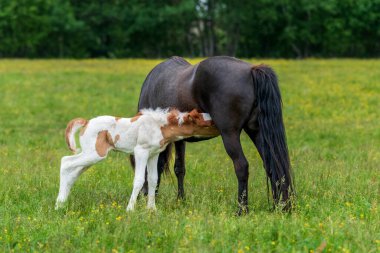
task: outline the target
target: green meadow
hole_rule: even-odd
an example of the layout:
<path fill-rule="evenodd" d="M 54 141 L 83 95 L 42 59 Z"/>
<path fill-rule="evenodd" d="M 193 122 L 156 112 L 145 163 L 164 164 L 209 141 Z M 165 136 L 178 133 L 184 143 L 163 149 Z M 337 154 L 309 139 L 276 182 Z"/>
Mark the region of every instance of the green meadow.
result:
<path fill-rule="evenodd" d="M 294 211 L 290 214 L 273 211 L 268 203 L 265 173 L 256 150 L 245 133 L 240 136 L 250 165 L 249 196 L 250 213 L 242 217 L 234 217 L 237 205 L 237 182 L 232 163 L 225 152 L 220 137 L 211 140 L 187 145 L 185 186 L 186 198 L 183 202 L 176 199 L 176 178 L 173 172 L 164 178 L 157 201 L 157 212 L 145 210 L 146 197 L 140 197 L 135 212 L 126 213 L 125 209 L 132 190 L 133 173 L 126 154 L 112 152 L 106 160 L 92 167 L 81 176 L 74 186 L 67 205 L 63 210 L 55 211 L 54 206 L 58 191 L 60 158 L 70 154 L 63 137 L 67 122 L 76 117 L 90 118 L 100 115 L 131 116 L 135 114 L 141 85 L 146 75 L 161 60 L 132 60 L 0 60 L 0 252 L 255 252 L 380 252 L 380 217 L 379 213 L 380 179 L 380 60 L 248 60 L 253 63 L 266 63 L 272 66 L 278 74 L 283 98 L 284 117 L 297 194 Z M 192 59 L 193 64 L 201 59 Z"/>

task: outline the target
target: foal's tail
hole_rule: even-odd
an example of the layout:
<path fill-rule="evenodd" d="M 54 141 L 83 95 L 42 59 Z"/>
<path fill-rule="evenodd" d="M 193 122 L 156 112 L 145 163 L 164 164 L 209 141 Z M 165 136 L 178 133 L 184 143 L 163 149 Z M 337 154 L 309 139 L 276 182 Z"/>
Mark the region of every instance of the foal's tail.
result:
<path fill-rule="evenodd" d="M 75 133 L 81 128 L 86 126 L 88 122 L 86 119 L 81 118 L 78 118 L 71 120 L 68 124 L 66 128 L 65 135 L 66 142 L 68 146 L 68 147 L 72 152 L 76 153 L 77 151 L 75 139 Z"/>
<path fill-rule="evenodd" d="M 254 85 L 255 101 L 255 105 L 258 109 L 258 116 L 259 134 L 257 143 L 255 143 L 263 160 L 267 175 L 271 182 L 273 198 L 276 204 L 281 200 L 286 204 L 285 208 L 290 208 L 291 204 L 289 198 L 294 189 L 292 177 L 290 161 L 289 157 L 285 131 L 282 114 L 282 102 L 276 74 L 271 68 L 265 65 L 259 65 L 252 68 L 252 74 Z"/>

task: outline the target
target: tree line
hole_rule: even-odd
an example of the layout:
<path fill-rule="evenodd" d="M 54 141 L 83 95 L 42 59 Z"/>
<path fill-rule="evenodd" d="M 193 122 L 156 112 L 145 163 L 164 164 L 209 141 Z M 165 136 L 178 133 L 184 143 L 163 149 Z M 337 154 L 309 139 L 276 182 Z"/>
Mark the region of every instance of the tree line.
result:
<path fill-rule="evenodd" d="M 242 57 L 282 57 L 286 58 L 325 57 L 380 57 L 380 0 L 239 0 L 99 0 L 0 0 L 0 57 L 20 57 L 43 58 L 64 57 L 71 58 L 104 57 L 114 58 L 123 57 L 167 57 L 173 55 L 194 57 L 201 56 L 226 55 Z"/>

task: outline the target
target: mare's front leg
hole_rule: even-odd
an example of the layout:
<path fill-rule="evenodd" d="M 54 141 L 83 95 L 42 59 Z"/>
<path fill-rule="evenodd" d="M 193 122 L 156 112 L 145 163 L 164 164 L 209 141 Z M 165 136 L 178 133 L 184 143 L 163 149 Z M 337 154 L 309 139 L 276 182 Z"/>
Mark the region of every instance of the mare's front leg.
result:
<path fill-rule="evenodd" d="M 157 154 L 150 158 L 149 158 L 147 166 L 148 192 L 148 201 L 147 208 L 155 210 L 156 209 L 155 202 L 155 193 L 158 181 L 158 175 L 157 166 L 159 154 Z"/>
<path fill-rule="evenodd" d="M 145 149 L 140 146 L 136 146 L 134 150 L 135 160 L 136 165 L 133 186 L 133 190 L 126 210 L 129 211 L 133 211 L 134 209 L 137 197 L 144 184 L 145 178 L 145 174 L 147 163 L 149 156 L 149 150 Z"/>
<path fill-rule="evenodd" d="M 185 165 L 185 141 L 177 141 L 179 142 L 175 142 L 175 147 L 176 153 L 174 169 L 177 178 L 178 184 L 178 198 L 180 199 L 184 199 L 185 195 L 184 190 L 184 177 L 186 172 Z"/>

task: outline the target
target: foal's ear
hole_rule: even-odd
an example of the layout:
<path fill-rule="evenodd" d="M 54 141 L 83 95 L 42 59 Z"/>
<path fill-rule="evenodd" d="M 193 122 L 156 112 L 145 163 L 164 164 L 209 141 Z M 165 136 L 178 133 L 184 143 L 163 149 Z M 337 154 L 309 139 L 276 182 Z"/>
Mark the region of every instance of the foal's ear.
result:
<path fill-rule="evenodd" d="M 183 122 L 187 123 L 190 123 L 194 121 L 194 119 L 189 112 L 185 117 L 186 117 L 185 121 Z"/>
<path fill-rule="evenodd" d="M 190 123 L 193 122 L 197 123 L 198 120 L 200 116 L 199 112 L 195 109 L 194 109 L 188 113 L 187 114 L 184 118 L 184 122 L 186 123 Z"/>
<path fill-rule="evenodd" d="M 200 114 L 197 109 L 193 109 L 193 110 L 189 112 L 189 116 L 195 120 L 196 119 L 200 117 Z"/>

